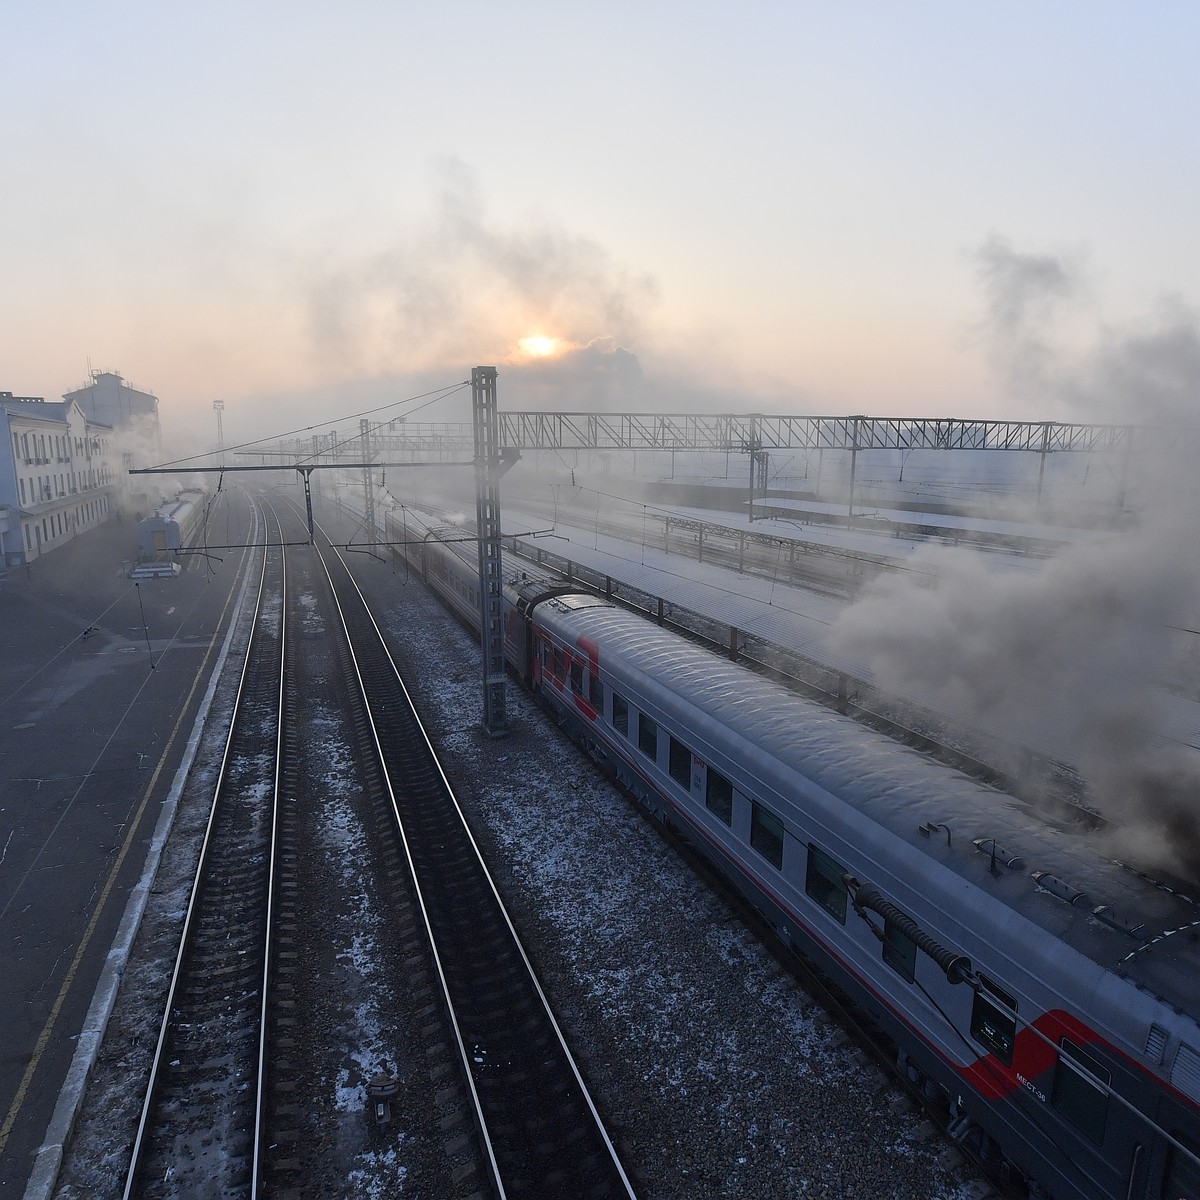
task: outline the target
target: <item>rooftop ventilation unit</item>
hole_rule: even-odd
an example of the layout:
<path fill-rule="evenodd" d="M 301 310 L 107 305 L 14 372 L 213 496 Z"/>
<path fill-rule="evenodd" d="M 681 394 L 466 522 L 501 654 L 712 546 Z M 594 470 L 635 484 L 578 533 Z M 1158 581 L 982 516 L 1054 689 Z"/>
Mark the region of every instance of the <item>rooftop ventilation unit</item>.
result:
<path fill-rule="evenodd" d="M 1087 894 L 1053 875 L 1046 872 L 1034 871 L 1031 875 L 1038 887 L 1053 894 L 1073 906 L 1082 905 L 1087 899 Z"/>

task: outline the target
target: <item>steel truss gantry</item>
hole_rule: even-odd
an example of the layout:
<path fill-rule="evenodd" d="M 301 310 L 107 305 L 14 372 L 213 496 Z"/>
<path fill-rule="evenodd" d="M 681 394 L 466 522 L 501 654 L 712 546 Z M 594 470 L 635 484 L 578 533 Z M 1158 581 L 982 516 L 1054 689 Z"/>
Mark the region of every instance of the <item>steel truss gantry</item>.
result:
<path fill-rule="evenodd" d="M 1174 435 L 1168 430 L 1144 426 L 940 418 L 786 416 L 763 414 L 678 414 L 510 411 L 496 413 L 496 445 L 508 456 L 531 450 L 737 452 L 751 455 L 750 513 L 753 520 L 755 497 L 765 495 L 767 454 L 784 450 L 843 450 L 851 454 L 849 513 L 854 512 L 854 477 L 858 453 L 872 450 L 1007 451 L 1039 454 L 1037 501 L 1040 505 L 1047 457 L 1056 453 L 1118 453 L 1121 459 L 1119 505 L 1123 502 L 1129 458 L 1133 452 L 1166 447 Z M 469 444 L 466 425 L 456 439 L 453 426 L 443 424 L 427 430 L 420 425 L 401 424 L 380 436 L 381 446 L 398 453 L 418 453 L 434 444 L 443 452 Z M 478 442 L 473 436 L 470 443 L 478 455 Z"/>
<path fill-rule="evenodd" d="M 1041 453 L 1119 451 L 1148 448 L 1159 431 L 1140 426 L 938 418 L 783 416 L 760 414 L 735 415 L 538 412 L 500 412 L 500 444 L 510 449 L 717 451 L 786 450 L 1005 450 Z"/>
<path fill-rule="evenodd" d="M 1092 453 L 1143 451 L 1163 448 L 1176 436 L 1172 431 L 1146 426 L 940 418 L 790 416 L 761 414 L 683 414 L 499 411 L 497 444 L 507 450 L 591 450 L 747 452 L 757 450 L 999 450 L 1049 454 L 1065 452 Z M 472 425 L 464 423 L 381 423 L 372 428 L 373 443 L 381 450 L 413 453 L 462 452 L 474 446 Z M 298 443 L 296 449 L 280 453 L 310 453 L 309 446 Z M 336 457 L 337 450 L 332 444 L 325 453 Z"/>

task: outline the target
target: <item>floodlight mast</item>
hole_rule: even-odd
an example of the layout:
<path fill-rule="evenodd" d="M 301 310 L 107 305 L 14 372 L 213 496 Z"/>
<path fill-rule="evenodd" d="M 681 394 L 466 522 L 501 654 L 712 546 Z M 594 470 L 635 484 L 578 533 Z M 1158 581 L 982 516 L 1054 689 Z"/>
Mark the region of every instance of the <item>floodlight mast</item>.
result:
<path fill-rule="evenodd" d="M 224 454 L 223 421 L 224 401 L 220 399 L 215 399 L 212 403 L 212 407 L 216 416 L 217 436 L 217 447 L 220 458 L 220 462 L 224 465 L 225 458 Z"/>

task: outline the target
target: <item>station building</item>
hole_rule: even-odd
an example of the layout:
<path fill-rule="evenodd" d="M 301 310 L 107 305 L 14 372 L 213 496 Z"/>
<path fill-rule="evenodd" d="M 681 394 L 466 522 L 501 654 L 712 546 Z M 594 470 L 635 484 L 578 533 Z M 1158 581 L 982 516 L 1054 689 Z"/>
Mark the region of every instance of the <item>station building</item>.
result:
<path fill-rule="evenodd" d="M 89 421 L 108 426 L 119 435 L 124 451 L 135 458 L 156 459 L 161 457 L 161 435 L 158 398 L 152 393 L 138 390 L 128 385 L 118 372 L 92 371 L 88 385 L 64 394 L 63 401 L 76 403 Z"/>
<path fill-rule="evenodd" d="M 111 426 L 90 419 L 76 401 L 48 402 L 38 397 L 18 397 L 0 390 L 0 534 L 1 566 L 8 569 L 26 564 L 108 519 L 116 509 L 120 486 L 120 457 Z"/>

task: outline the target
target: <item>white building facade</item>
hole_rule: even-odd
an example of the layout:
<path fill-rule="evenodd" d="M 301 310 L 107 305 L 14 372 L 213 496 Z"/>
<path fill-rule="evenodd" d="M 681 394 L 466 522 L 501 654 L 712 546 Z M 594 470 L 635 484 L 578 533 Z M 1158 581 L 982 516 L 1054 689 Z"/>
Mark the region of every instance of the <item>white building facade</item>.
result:
<path fill-rule="evenodd" d="M 0 535 L 4 566 L 8 568 L 27 564 L 109 518 L 115 510 L 119 493 L 118 456 L 111 427 L 90 421 L 75 401 L 52 402 L 0 392 Z"/>

